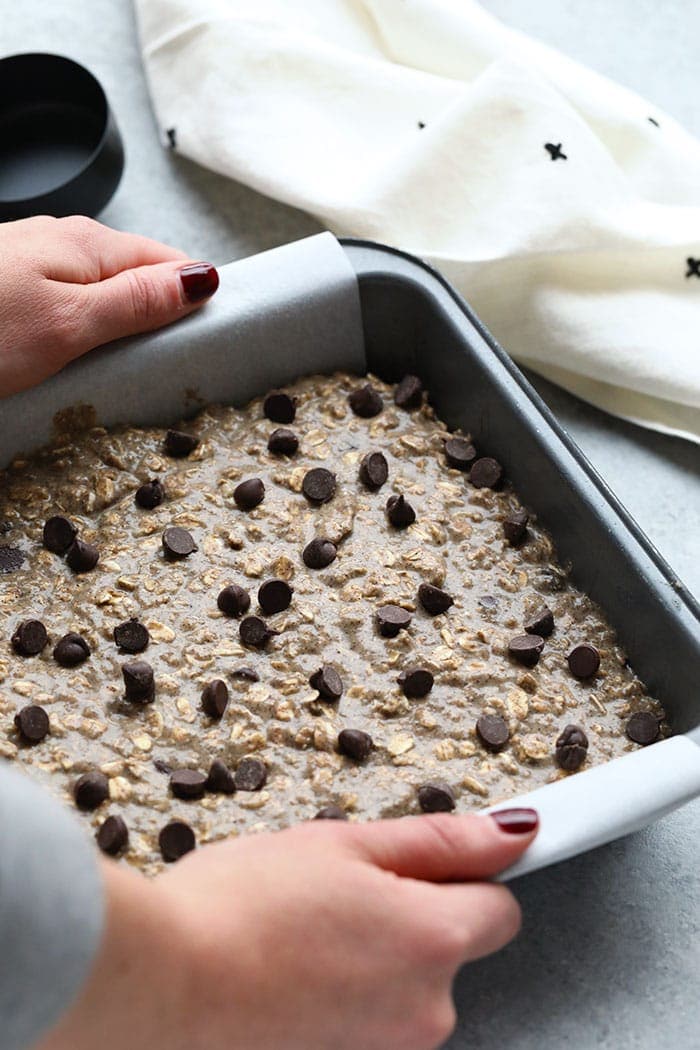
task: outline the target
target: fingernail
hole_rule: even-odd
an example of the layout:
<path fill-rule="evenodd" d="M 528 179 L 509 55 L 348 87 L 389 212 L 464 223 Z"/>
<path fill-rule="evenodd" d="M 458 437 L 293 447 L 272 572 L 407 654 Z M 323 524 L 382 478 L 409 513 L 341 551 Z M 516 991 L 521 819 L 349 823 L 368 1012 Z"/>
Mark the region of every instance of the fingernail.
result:
<path fill-rule="evenodd" d="M 205 262 L 189 264 L 181 268 L 180 273 L 184 294 L 189 303 L 197 303 L 212 296 L 216 291 L 219 285 L 219 276 L 215 266 Z"/>
<path fill-rule="evenodd" d="M 527 808 L 512 808 L 499 811 L 489 814 L 501 830 L 510 834 L 525 834 L 533 832 L 537 828 L 539 821 L 538 813 L 533 809 Z"/>

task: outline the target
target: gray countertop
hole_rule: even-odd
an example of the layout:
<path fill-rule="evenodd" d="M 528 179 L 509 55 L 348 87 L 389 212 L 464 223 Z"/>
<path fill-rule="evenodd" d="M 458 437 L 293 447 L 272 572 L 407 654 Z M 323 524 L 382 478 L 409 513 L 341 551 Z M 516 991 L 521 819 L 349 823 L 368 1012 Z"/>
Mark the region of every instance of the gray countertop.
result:
<path fill-rule="evenodd" d="M 700 1005 L 696 989 L 700 958 L 700 803 L 694 803 L 639 834 L 517 882 L 514 887 L 523 905 L 524 927 L 519 939 L 498 955 L 463 970 L 455 986 L 461 1019 L 449 1049 L 557 1050 L 565 1045 L 616 1050 L 700 1047 Z M 139 57 L 131 8 L 127 0 L 40 0 L 5 13 L 1 46 L 5 53 L 46 49 L 66 53 L 89 66 L 105 85 L 127 145 L 127 167 L 121 187 L 101 218 L 107 223 L 176 244 L 190 254 L 220 264 L 318 231 L 316 221 L 174 155 L 160 147 Z M 565 0 L 489 0 L 484 6 L 510 24 L 531 33 L 640 92 L 700 135 L 696 44 L 700 36 L 700 5 L 670 0 L 589 0 L 586 4 Z M 536 385 L 558 417 L 682 579 L 700 595 L 700 454 L 696 446 L 618 422 L 537 378 Z"/>

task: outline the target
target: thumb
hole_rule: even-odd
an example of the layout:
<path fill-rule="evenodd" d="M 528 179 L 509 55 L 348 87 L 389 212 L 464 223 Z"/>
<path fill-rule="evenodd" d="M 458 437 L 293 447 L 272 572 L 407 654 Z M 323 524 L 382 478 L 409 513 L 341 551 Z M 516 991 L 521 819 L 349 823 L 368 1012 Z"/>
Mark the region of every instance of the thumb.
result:
<path fill-rule="evenodd" d="M 529 809 L 507 809 L 492 814 L 455 816 L 443 814 L 400 818 L 353 826 L 356 836 L 353 841 L 356 849 L 369 861 L 400 876 L 435 882 L 449 882 L 488 878 L 511 865 L 529 846 L 537 834 L 538 818 L 536 811 Z"/>

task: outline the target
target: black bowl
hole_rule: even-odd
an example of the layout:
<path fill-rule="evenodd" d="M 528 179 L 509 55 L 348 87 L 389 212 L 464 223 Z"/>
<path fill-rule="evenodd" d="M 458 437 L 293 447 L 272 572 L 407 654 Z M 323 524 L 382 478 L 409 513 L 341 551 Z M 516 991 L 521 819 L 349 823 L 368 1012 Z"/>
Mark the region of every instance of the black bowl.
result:
<path fill-rule="evenodd" d="M 102 87 L 89 71 L 74 61 L 59 55 L 37 53 L 16 55 L 0 60 L 0 222 L 44 213 L 59 217 L 75 213 L 96 216 L 110 200 L 120 181 L 124 164 L 122 140 Z"/>

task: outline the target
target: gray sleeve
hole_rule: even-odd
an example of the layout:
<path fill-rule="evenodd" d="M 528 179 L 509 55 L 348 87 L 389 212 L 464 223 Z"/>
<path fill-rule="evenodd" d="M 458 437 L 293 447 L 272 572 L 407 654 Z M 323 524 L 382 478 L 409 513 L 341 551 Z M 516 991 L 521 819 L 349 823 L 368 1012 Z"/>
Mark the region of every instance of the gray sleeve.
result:
<path fill-rule="evenodd" d="M 4 1050 L 24 1050 L 37 1040 L 72 1003 L 89 972 L 101 936 L 104 902 L 96 851 L 73 814 L 28 778 L 0 761 L 0 1047 Z"/>

